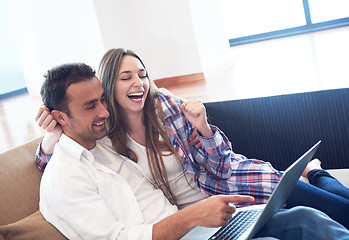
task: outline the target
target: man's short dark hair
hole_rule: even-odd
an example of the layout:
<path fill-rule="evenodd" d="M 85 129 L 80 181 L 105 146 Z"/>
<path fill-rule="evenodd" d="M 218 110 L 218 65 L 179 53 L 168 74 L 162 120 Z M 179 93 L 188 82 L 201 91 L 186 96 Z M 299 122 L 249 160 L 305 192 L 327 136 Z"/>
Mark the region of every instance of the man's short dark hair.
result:
<path fill-rule="evenodd" d="M 72 84 L 77 83 L 83 81 L 89 80 L 95 76 L 95 71 L 89 66 L 83 63 L 71 63 L 57 66 L 49 70 L 44 76 L 45 80 L 41 88 L 41 95 L 43 103 L 51 110 L 59 110 L 64 112 L 70 115 L 69 110 L 67 104 L 68 104 L 66 95 L 66 91 L 68 87 Z"/>

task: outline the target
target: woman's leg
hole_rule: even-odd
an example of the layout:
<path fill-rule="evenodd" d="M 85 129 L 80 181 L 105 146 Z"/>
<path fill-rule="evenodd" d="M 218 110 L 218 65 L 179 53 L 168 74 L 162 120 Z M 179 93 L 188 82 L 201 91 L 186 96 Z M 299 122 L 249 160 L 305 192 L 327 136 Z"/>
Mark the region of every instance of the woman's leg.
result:
<path fill-rule="evenodd" d="M 317 159 L 313 159 L 315 160 L 310 161 L 307 166 L 302 175 L 303 177 L 307 177 L 309 181 L 309 183 L 322 189 L 327 191 L 349 199 L 349 188 L 346 187 L 326 171 L 322 169 L 321 165 L 321 161 Z"/>
<path fill-rule="evenodd" d="M 304 207 L 296 207 L 294 208 L 280 211 L 273 216 L 270 220 L 257 234 L 254 238 L 265 237 L 272 237 L 283 240 L 294 239 L 300 240 L 305 239 L 310 240 L 321 239 L 325 240 L 330 239 L 349 239 L 349 231 L 341 225 L 331 219 L 323 213 L 315 209 Z"/>
<path fill-rule="evenodd" d="M 335 194 L 343 197 L 349 199 L 349 188 L 346 187 L 326 171 L 321 169 L 315 169 L 317 170 L 313 170 L 308 173 L 308 177 L 309 183 L 322 189 Z"/>
<path fill-rule="evenodd" d="M 296 185 L 295 188 L 286 202 L 286 208 L 291 208 L 295 206 L 306 206 L 314 208 L 319 210 L 323 212 L 336 221 L 340 223 L 349 229 L 349 215 L 348 217 L 349 209 L 349 199 L 343 197 L 329 192 L 321 189 L 317 187 L 299 180 Z"/>

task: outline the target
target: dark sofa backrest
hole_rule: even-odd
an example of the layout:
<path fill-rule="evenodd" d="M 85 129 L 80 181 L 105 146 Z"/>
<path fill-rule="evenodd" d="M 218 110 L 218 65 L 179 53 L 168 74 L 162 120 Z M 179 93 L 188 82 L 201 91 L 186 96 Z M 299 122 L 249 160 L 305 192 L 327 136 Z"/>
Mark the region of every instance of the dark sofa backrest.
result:
<path fill-rule="evenodd" d="M 345 89 L 339 89 L 277 96 L 250 99 L 205 103 L 209 120 L 210 123 L 219 127 L 227 136 L 232 143 L 233 151 L 244 155 L 250 158 L 255 158 L 271 162 L 276 169 L 284 170 L 314 144 L 319 140 L 323 141 L 314 157 L 319 158 L 322 162 L 323 167 L 328 169 L 349 168 L 349 88 Z"/>

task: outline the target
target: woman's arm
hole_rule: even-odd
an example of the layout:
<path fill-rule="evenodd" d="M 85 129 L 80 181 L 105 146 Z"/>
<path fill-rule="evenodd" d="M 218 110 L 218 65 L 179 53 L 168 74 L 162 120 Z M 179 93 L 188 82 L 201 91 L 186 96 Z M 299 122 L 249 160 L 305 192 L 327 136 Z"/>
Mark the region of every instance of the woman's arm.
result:
<path fill-rule="evenodd" d="M 195 99 L 184 102 L 180 105 L 180 109 L 182 110 L 185 117 L 195 128 L 189 139 L 190 144 L 195 144 L 195 149 L 191 150 L 191 153 L 195 160 L 201 164 L 204 168 L 216 177 L 226 179 L 231 176 L 230 167 L 233 162 L 241 161 L 241 158 L 235 158 L 235 155 L 232 150 L 230 141 L 227 138 L 217 127 L 209 125 L 207 121 L 206 108 L 199 99 Z M 198 151 L 199 149 L 203 151 L 204 155 Z"/>
<path fill-rule="evenodd" d="M 211 129 L 207 121 L 206 113 L 206 109 L 205 107 L 199 99 L 195 99 L 184 102 L 180 105 L 180 109 L 182 110 L 185 116 L 194 127 L 201 133 L 203 137 L 207 138 L 211 137 L 215 134 L 214 133 Z"/>
<path fill-rule="evenodd" d="M 46 130 L 46 133 L 39 146 L 36 152 L 36 163 L 39 169 L 43 171 L 50 159 L 54 149 L 55 144 L 57 143 L 62 133 L 62 129 L 60 125 L 55 121 L 50 113 L 49 109 L 43 105 L 39 109 L 37 114 L 35 120 L 39 126 Z"/>
<path fill-rule="evenodd" d="M 230 142 L 224 134 L 217 128 L 208 124 L 206 114 L 206 109 L 199 99 L 187 101 L 176 96 L 159 93 L 156 97 L 160 104 L 161 109 L 158 108 L 158 112 L 162 111 L 162 115 L 164 115 L 163 122 L 164 126 L 172 144 L 177 150 L 180 156 L 184 157 L 183 161 L 186 168 L 189 168 L 190 173 L 194 171 L 197 179 L 201 174 L 202 181 L 205 177 L 203 175 L 209 175 L 215 179 L 228 179 L 231 175 L 231 165 L 235 155 L 232 150 Z M 195 134 L 196 130 L 198 134 Z"/>

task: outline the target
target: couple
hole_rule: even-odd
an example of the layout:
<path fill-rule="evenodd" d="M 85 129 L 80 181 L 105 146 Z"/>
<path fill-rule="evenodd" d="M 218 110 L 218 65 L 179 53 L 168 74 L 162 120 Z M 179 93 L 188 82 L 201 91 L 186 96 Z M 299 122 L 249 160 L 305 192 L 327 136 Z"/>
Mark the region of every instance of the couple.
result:
<path fill-rule="evenodd" d="M 191 227 L 198 225 L 210 227 L 226 225 L 235 207 L 228 203 L 248 203 L 266 196 L 255 194 L 254 198 L 246 196 L 228 196 L 222 195 L 207 197 L 203 192 L 210 194 L 212 182 L 217 184 L 217 191 L 239 191 L 238 187 L 232 186 L 233 167 L 249 161 L 242 156 L 233 154 L 229 142 L 217 128 L 208 125 L 203 105 L 195 100 L 181 104 L 177 98 L 156 92 L 139 57 L 129 51 L 121 49 L 107 51 L 100 65 L 102 87 L 91 68 L 83 64 L 71 64 L 60 66 L 49 71 L 41 91 L 44 104 L 49 108 L 51 114 L 44 110 L 40 112 L 39 124 L 49 131 L 42 143 L 39 155 L 39 162 L 50 156 L 40 155 L 50 153 L 60 136 L 51 160 L 46 169 L 42 180 L 40 209 L 45 218 L 69 238 L 90 238 L 107 237 L 123 239 L 127 236 L 133 239 L 177 239 L 186 233 Z M 284 215 L 284 222 L 276 221 L 274 217 L 258 236 L 272 236 L 285 239 L 288 234 L 297 234 L 288 232 L 294 221 L 304 223 L 306 227 L 334 234 L 348 234 L 347 230 L 319 212 L 311 209 L 300 207 L 278 213 Z M 258 187 L 270 191 L 278 179 L 279 173 L 263 162 L 247 163 L 261 165 L 260 172 L 266 171 L 276 179 Z M 192 134 L 193 125 L 197 128 L 190 142 L 184 134 Z M 169 203 L 168 199 L 182 210 L 177 211 L 177 207 Z M 201 161 L 190 162 L 193 157 Z M 274 236 L 267 230 L 273 228 Z M 298 233 L 307 229 L 300 228 Z M 181 126 L 183 118 L 186 124 Z M 216 165 L 220 161 L 225 164 Z"/>

